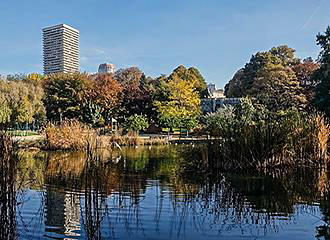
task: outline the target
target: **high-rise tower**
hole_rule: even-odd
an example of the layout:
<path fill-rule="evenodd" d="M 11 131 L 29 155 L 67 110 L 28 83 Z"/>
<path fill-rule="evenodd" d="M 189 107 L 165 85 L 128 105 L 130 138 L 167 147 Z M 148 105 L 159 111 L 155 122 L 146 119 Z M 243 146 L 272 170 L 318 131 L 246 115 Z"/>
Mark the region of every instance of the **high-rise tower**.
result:
<path fill-rule="evenodd" d="M 59 72 L 67 73 L 79 71 L 79 30 L 73 28 L 65 24 L 62 24 L 54 26 L 48 27 L 43 29 L 43 56 L 44 74 L 47 74 Z"/>

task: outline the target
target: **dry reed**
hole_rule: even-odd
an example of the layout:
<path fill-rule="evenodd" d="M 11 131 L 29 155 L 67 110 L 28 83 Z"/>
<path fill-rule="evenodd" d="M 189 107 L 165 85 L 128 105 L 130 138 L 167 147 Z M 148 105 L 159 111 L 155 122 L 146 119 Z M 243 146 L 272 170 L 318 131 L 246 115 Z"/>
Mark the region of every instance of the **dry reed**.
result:
<path fill-rule="evenodd" d="M 17 239 L 16 226 L 16 181 L 17 163 L 17 159 L 15 155 L 15 151 L 13 142 L 9 136 L 3 133 L 0 133 L 0 224 L 0 239 Z"/>
<path fill-rule="evenodd" d="M 49 150 L 79 150 L 83 149 L 87 146 L 87 142 L 92 138 L 96 138 L 96 134 L 94 130 L 76 120 L 66 120 L 68 121 L 63 121 L 60 125 L 48 124 L 45 130 L 46 136 L 46 148 Z"/>
<path fill-rule="evenodd" d="M 118 133 L 116 133 L 110 136 L 109 140 L 110 144 L 117 144 L 121 146 L 130 146 L 149 145 L 163 145 L 168 144 L 168 139 L 164 138 L 156 138 L 158 137 L 152 138 L 141 138 L 137 133 L 133 132 L 128 132 L 128 134 L 126 135 L 121 135 Z"/>
<path fill-rule="evenodd" d="M 234 112 L 227 111 L 218 113 L 218 115 L 211 116 L 209 124 L 209 131 L 214 138 L 209 146 L 210 152 L 217 160 L 210 166 L 220 166 L 226 169 L 267 168 L 285 166 L 324 166 L 328 164 L 328 154 L 330 127 L 323 115 L 317 113 L 309 115 L 295 111 L 289 111 L 283 114 L 275 115 L 277 114 L 269 113 L 260 116 L 258 112 L 251 112 L 248 121 L 244 115 L 238 115 Z"/>

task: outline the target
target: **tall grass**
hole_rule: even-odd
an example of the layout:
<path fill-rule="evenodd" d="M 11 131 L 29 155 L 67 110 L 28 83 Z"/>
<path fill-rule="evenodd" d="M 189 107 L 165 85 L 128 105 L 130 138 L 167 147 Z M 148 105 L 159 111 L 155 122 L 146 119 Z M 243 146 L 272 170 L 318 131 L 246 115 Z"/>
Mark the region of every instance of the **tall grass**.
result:
<path fill-rule="evenodd" d="M 160 138 L 156 138 L 144 139 L 140 137 L 137 133 L 133 132 L 129 132 L 125 135 L 121 135 L 120 133 L 116 133 L 110 136 L 98 136 L 97 131 L 82 123 L 78 121 L 74 120 L 63 121 L 60 125 L 48 124 L 45 129 L 46 139 L 46 144 L 45 148 L 48 150 L 85 150 L 88 146 L 88 144 L 92 144 L 94 147 L 101 148 L 110 148 L 114 143 L 123 146 L 153 145 L 163 145 L 168 143 L 168 139 Z"/>
<path fill-rule="evenodd" d="M 130 131 L 125 135 L 121 135 L 120 133 L 116 133 L 110 136 L 109 139 L 110 144 L 117 144 L 121 146 L 130 146 L 149 145 L 165 145 L 169 143 L 169 142 L 167 138 L 142 138 L 135 132 Z"/>
<path fill-rule="evenodd" d="M 14 146 L 12 141 L 10 137 L 4 133 L 0 133 L 0 239 L 17 239 L 16 224 L 16 179 L 17 163 L 17 159 L 14 153 Z"/>
<path fill-rule="evenodd" d="M 68 121 L 63 121 L 60 125 L 48 124 L 45 129 L 46 137 L 46 148 L 49 150 L 81 150 L 85 148 L 90 138 L 96 138 L 96 134 L 94 130 L 76 120 L 66 120 Z"/>
<path fill-rule="evenodd" d="M 207 129 L 212 139 L 209 145 L 209 149 L 212 156 L 210 159 L 217 159 L 211 164 L 227 169 L 244 168 L 265 168 L 283 166 L 305 165 L 312 166 L 324 166 L 328 164 L 328 149 L 330 129 L 329 125 L 323 115 L 318 113 L 310 114 L 302 113 L 295 110 L 274 113 L 269 111 L 262 106 L 254 106 L 250 100 L 243 100 L 241 104 L 234 108 L 226 108 L 221 110 L 217 113 L 207 117 Z"/>

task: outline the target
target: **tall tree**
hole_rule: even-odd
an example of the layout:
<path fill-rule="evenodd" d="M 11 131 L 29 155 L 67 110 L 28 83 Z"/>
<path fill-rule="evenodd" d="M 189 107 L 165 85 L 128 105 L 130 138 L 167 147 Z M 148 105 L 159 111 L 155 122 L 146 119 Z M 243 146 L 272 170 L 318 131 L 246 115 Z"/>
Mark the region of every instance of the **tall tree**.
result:
<path fill-rule="evenodd" d="M 280 45 L 282 46 L 274 47 L 269 51 L 269 52 L 278 59 L 280 60 L 280 64 L 286 67 L 292 67 L 300 63 L 300 61 L 299 59 L 295 57 L 295 50 L 291 48 L 286 45 Z"/>
<path fill-rule="evenodd" d="M 112 74 L 96 74 L 91 81 L 90 88 L 86 92 L 87 97 L 85 99 L 83 113 L 83 120 L 94 125 L 102 120 L 105 124 L 109 124 L 112 118 L 117 117 L 116 112 L 117 108 L 121 102 L 121 97 L 122 87 L 114 78 Z"/>
<path fill-rule="evenodd" d="M 155 101 L 155 105 L 159 114 L 159 121 L 165 126 L 172 128 L 176 127 L 185 128 L 192 128 L 197 124 L 197 120 L 200 114 L 200 99 L 199 94 L 196 89 L 193 81 L 188 81 L 179 77 L 178 75 L 172 75 L 170 79 L 165 83 L 167 90 L 169 94 L 168 99 L 164 101 Z"/>
<path fill-rule="evenodd" d="M 90 91 L 88 92 L 89 96 L 93 101 L 104 109 L 110 111 L 112 111 L 120 102 L 120 95 L 123 88 L 114 78 L 112 74 L 97 74 L 95 78 L 92 81 L 92 85 Z"/>
<path fill-rule="evenodd" d="M 13 127 L 17 123 L 21 124 L 24 123 L 29 123 L 34 122 L 40 125 L 44 118 L 45 114 L 45 110 L 42 102 L 43 94 L 43 89 L 40 83 L 35 82 L 28 78 L 32 75 L 27 76 L 23 75 L 12 75 L 9 81 L 0 81 L 0 93 L 1 97 L 7 104 L 11 112 L 10 118 L 11 116 L 10 122 Z"/>
<path fill-rule="evenodd" d="M 121 96 L 122 96 L 121 106 L 120 110 L 120 114 L 123 120 L 135 114 L 148 116 L 148 118 L 153 118 L 154 114 L 152 102 L 153 102 L 153 96 L 155 89 L 155 81 L 151 78 L 146 76 L 142 71 L 135 67 L 130 68 L 118 70 L 115 74 L 114 78 L 122 85 L 123 89 Z"/>
<path fill-rule="evenodd" d="M 14 114 L 16 115 L 17 123 L 21 125 L 24 124 L 28 124 L 32 123 L 33 119 L 34 112 L 33 111 L 33 107 L 31 103 L 29 101 L 27 96 L 23 96 L 18 103 L 18 106 Z"/>
<path fill-rule="evenodd" d="M 312 58 L 307 58 L 303 60 L 303 62 L 296 65 L 292 68 L 295 73 L 300 85 L 303 89 L 303 93 L 306 97 L 307 103 L 310 108 L 312 107 L 312 102 L 315 96 L 315 88 L 319 81 L 313 77 L 317 69 L 318 70 L 320 66 L 321 65 L 315 62 L 314 62 Z"/>
<path fill-rule="evenodd" d="M 259 102 L 267 105 L 269 109 L 278 110 L 283 110 L 294 107 L 300 109 L 304 109 L 307 103 L 306 97 L 303 93 L 303 88 L 299 84 L 299 82 L 293 70 L 289 67 L 285 67 L 280 64 L 267 63 L 263 68 L 259 70 L 253 83 L 250 89 L 247 90 L 247 96 L 255 96 Z"/>
<path fill-rule="evenodd" d="M 319 82 L 319 81 L 313 77 L 314 72 L 320 68 L 320 64 L 315 62 L 314 62 L 312 58 L 307 58 L 303 60 L 303 62 L 296 65 L 292 68 L 294 71 L 299 82 L 302 87 L 308 87 L 306 86 L 315 87 Z"/>
<path fill-rule="evenodd" d="M 7 102 L 0 94 L 0 124 L 1 128 L 6 126 L 10 122 L 12 111 Z"/>
<path fill-rule="evenodd" d="M 178 77 L 184 80 L 192 82 L 194 85 L 194 87 L 199 94 L 201 98 L 204 98 L 208 96 L 208 91 L 206 82 L 204 78 L 201 74 L 197 68 L 191 67 L 187 69 L 185 66 L 181 65 L 174 69 L 172 73 L 169 77 L 169 79 L 176 77 Z"/>
<path fill-rule="evenodd" d="M 244 68 L 242 68 L 235 73 L 233 77 L 225 86 L 225 96 L 229 97 L 230 98 L 240 97 L 243 95 L 242 92 L 241 88 L 242 78 L 244 75 Z"/>
<path fill-rule="evenodd" d="M 137 84 L 139 83 L 143 73 L 141 70 L 136 67 L 128 67 L 130 68 L 120 69 L 117 71 L 115 73 L 114 77 L 116 81 L 117 81 L 123 86 L 129 85 L 134 83 Z"/>
<path fill-rule="evenodd" d="M 79 73 L 69 74 L 59 73 L 57 74 L 52 74 L 48 76 L 44 83 L 44 89 L 45 93 L 44 102 L 46 109 L 48 119 L 53 120 L 60 121 L 65 118 L 71 119 L 74 118 L 80 119 L 83 105 L 86 97 L 86 93 L 90 87 L 91 82 L 88 75 Z"/>
<path fill-rule="evenodd" d="M 239 97 L 250 96 L 276 110 L 283 109 L 290 107 L 294 107 L 300 109 L 305 108 L 307 101 L 302 88 L 293 69 L 299 63 L 299 59 L 296 58 L 294 54 L 295 50 L 285 45 L 283 46 L 275 47 L 268 51 L 264 52 L 259 52 L 251 57 L 250 61 L 246 64 L 244 68 L 238 71 L 225 87 L 225 93 L 227 97 Z"/>
<path fill-rule="evenodd" d="M 328 26 L 326 30 L 323 34 L 319 33 L 316 38 L 317 44 L 321 47 L 321 51 L 319 55 L 320 68 L 316 71 L 314 75 L 313 80 L 319 83 L 316 88 L 316 93 L 314 101 L 315 106 L 320 110 L 325 112 L 330 117 L 330 26 Z"/>

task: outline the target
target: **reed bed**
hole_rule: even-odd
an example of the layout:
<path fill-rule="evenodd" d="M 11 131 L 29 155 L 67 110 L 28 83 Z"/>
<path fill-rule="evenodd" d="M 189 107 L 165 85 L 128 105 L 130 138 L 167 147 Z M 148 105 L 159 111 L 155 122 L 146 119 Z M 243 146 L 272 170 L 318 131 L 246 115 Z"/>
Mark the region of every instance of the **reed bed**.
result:
<path fill-rule="evenodd" d="M 9 136 L 4 133 L 0 133 L 0 239 L 17 239 L 16 224 L 16 204 L 17 200 L 16 195 L 16 181 L 17 163 L 17 159 L 14 152 L 15 151 L 13 142 Z"/>
<path fill-rule="evenodd" d="M 212 139 L 208 145 L 211 162 L 211 166 L 215 166 L 226 169 L 267 168 L 289 166 L 327 166 L 329 157 L 328 154 L 330 127 L 323 115 L 318 113 L 308 114 L 299 112 L 295 110 L 291 110 L 276 113 L 270 112 L 262 106 L 255 106 L 249 101 L 242 101 L 241 105 L 234 108 L 226 108 L 215 114 L 208 116 L 207 121 L 207 129 Z"/>
<path fill-rule="evenodd" d="M 67 120 L 58 125 L 52 124 L 48 124 L 45 129 L 46 139 L 46 146 L 47 150 L 81 150 L 86 148 L 88 141 L 92 138 L 96 139 L 96 134 L 94 130 L 76 120 Z"/>
<path fill-rule="evenodd" d="M 82 123 L 76 120 L 66 120 L 68 121 L 63 121 L 60 125 L 48 124 L 45 130 L 46 137 L 45 146 L 46 150 L 85 150 L 88 146 L 88 144 L 92 144 L 95 148 L 97 141 L 97 148 L 105 148 L 109 149 L 115 144 L 122 146 L 154 145 L 163 145 L 168 144 L 168 139 L 162 138 L 142 138 L 135 132 L 129 132 L 125 135 L 120 134 L 119 132 L 114 134 L 110 136 L 98 136 L 97 131 Z"/>

